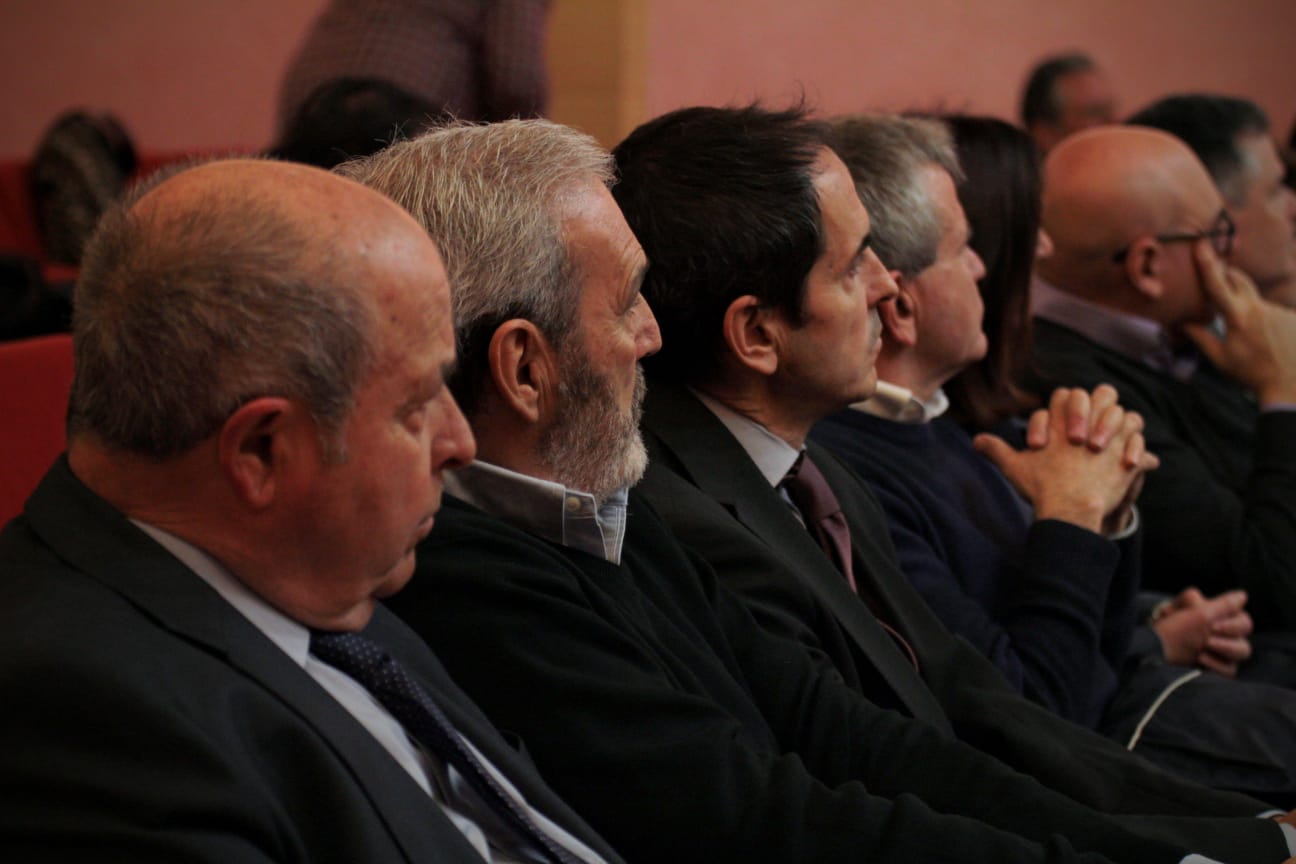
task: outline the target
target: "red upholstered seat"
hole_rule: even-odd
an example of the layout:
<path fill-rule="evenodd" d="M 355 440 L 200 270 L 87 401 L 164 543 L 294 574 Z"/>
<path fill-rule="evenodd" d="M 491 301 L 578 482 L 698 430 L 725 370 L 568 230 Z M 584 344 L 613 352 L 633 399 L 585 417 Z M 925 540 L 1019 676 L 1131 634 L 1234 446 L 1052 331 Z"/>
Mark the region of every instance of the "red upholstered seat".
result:
<path fill-rule="evenodd" d="M 36 224 L 27 176 L 27 160 L 0 160 L 0 252 L 17 254 L 40 261 L 44 259 L 44 247 Z"/>
<path fill-rule="evenodd" d="M 19 514 L 25 501 L 46 471 L 65 447 L 65 415 L 73 372 L 72 339 L 64 334 L 0 343 L 0 526 Z"/>

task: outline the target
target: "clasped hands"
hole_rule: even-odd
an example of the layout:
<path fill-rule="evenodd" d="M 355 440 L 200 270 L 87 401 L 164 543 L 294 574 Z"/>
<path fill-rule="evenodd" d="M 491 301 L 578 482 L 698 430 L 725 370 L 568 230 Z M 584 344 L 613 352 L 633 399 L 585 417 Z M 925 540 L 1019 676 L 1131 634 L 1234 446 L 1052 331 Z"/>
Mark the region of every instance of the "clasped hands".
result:
<path fill-rule="evenodd" d="M 1017 490 L 1033 505 L 1037 519 L 1059 519 L 1111 537 L 1126 527 L 1146 473 L 1160 465 L 1156 456 L 1145 449 L 1142 416 L 1119 406 L 1116 389 L 1104 383 L 1090 393 L 1080 388 L 1060 388 L 1053 393 L 1047 408 L 1034 411 L 1027 426 L 1027 448 L 1018 452 L 997 436 L 982 434 L 973 439 L 977 450 L 995 463 Z"/>
<path fill-rule="evenodd" d="M 1018 451 L 994 435 L 982 434 L 973 441 L 979 452 L 991 459 L 1035 509 L 1036 518 L 1059 519 L 1112 537 L 1126 527 L 1147 472 L 1157 468 L 1159 459 L 1145 448 L 1142 416 L 1120 407 L 1116 390 L 1105 383 L 1090 393 L 1078 388 L 1060 388 L 1053 393 L 1048 408 L 1036 411 L 1029 420 L 1026 449 Z M 1250 656 L 1251 617 L 1245 612 L 1246 592 L 1233 590 L 1210 599 L 1190 587 L 1160 607 L 1152 626 L 1160 638 L 1167 661 L 1176 665 L 1199 666 L 1228 677 L 1236 676 L 1238 664 Z"/>

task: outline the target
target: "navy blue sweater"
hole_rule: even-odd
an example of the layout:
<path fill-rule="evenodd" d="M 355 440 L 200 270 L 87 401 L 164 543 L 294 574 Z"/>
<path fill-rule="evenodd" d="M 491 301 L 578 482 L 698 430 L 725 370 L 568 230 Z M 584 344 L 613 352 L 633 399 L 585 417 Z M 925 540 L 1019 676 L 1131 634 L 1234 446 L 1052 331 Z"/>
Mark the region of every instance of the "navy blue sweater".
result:
<path fill-rule="evenodd" d="M 903 424 L 848 409 L 818 423 L 811 436 L 834 451 L 870 482 L 886 510 L 902 570 L 946 626 L 981 650 L 1022 693 L 1069 719 L 1096 728 L 1115 690 L 1134 626 L 1134 600 L 1137 589 L 1137 554 L 1082 528 L 1051 519 L 1033 522 L 1029 505 L 1014 491 L 996 467 L 975 451 L 967 434 L 956 423 L 944 418 L 925 424 Z"/>

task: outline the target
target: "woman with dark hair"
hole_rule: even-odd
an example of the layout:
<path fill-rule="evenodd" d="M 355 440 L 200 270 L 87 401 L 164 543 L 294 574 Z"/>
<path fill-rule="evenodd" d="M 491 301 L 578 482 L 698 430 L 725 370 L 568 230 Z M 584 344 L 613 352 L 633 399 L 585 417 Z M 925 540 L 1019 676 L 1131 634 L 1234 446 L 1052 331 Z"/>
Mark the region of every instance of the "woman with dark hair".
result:
<path fill-rule="evenodd" d="M 1016 385 L 1029 353 L 1031 333 L 1030 290 L 1034 260 L 1052 254 L 1052 243 L 1041 227 L 1041 159 L 1027 134 L 996 118 L 954 114 L 943 118 L 953 137 L 964 175 L 956 190 L 971 229 L 971 245 L 985 263 L 986 272 L 979 286 L 985 309 L 983 327 L 988 339 L 987 355 L 946 384 L 952 415 L 972 432 L 993 429 L 1000 432 L 1039 405 L 1039 400 Z M 1142 609 L 1152 610 L 1150 623 L 1155 639 L 1142 626 L 1135 633 L 1136 653 L 1159 653 L 1171 663 L 1185 666 L 1200 665 L 1234 674 L 1246 651 L 1235 641 L 1228 644 L 1228 656 L 1215 657 L 1209 647 L 1213 624 L 1244 638 L 1251 628 L 1236 593 L 1208 599 L 1193 587 L 1168 600 L 1143 594 Z"/>
<path fill-rule="evenodd" d="M 1039 406 L 1038 400 L 1015 385 L 1029 351 L 1030 327 L 1029 290 L 1035 258 L 1050 253 L 1051 244 L 1040 228 L 1041 190 L 1040 163 L 1036 147 L 1025 132 L 1003 121 L 988 116 L 952 115 L 943 118 L 953 137 L 965 177 L 956 190 L 972 231 L 970 244 L 986 266 L 986 276 L 978 283 L 985 308 L 983 327 L 989 344 L 986 356 L 949 381 L 945 387 L 954 418 L 974 432 L 992 429 Z"/>

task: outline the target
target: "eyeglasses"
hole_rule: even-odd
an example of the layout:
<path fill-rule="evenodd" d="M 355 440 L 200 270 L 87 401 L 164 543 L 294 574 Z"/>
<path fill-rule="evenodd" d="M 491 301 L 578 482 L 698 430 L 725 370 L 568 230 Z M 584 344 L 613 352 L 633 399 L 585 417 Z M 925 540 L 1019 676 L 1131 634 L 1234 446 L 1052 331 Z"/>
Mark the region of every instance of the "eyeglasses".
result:
<path fill-rule="evenodd" d="M 1203 238 L 1209 239 L 1215 252 L 1222 257 L 1228 256 L 1232 249 L 1236 233 L 1236 225 L 1225 209 L 1221 209 L 1211 228 L 1203 231 L 1155 235 L 1154 239 L 1161 243 L 1180 242 L 1194 242 Z M 1128 246 L 1114 253 L 1112 260 L 1117 263 L 1121 263 L 1128 257 L 1130 250 Z"/>

